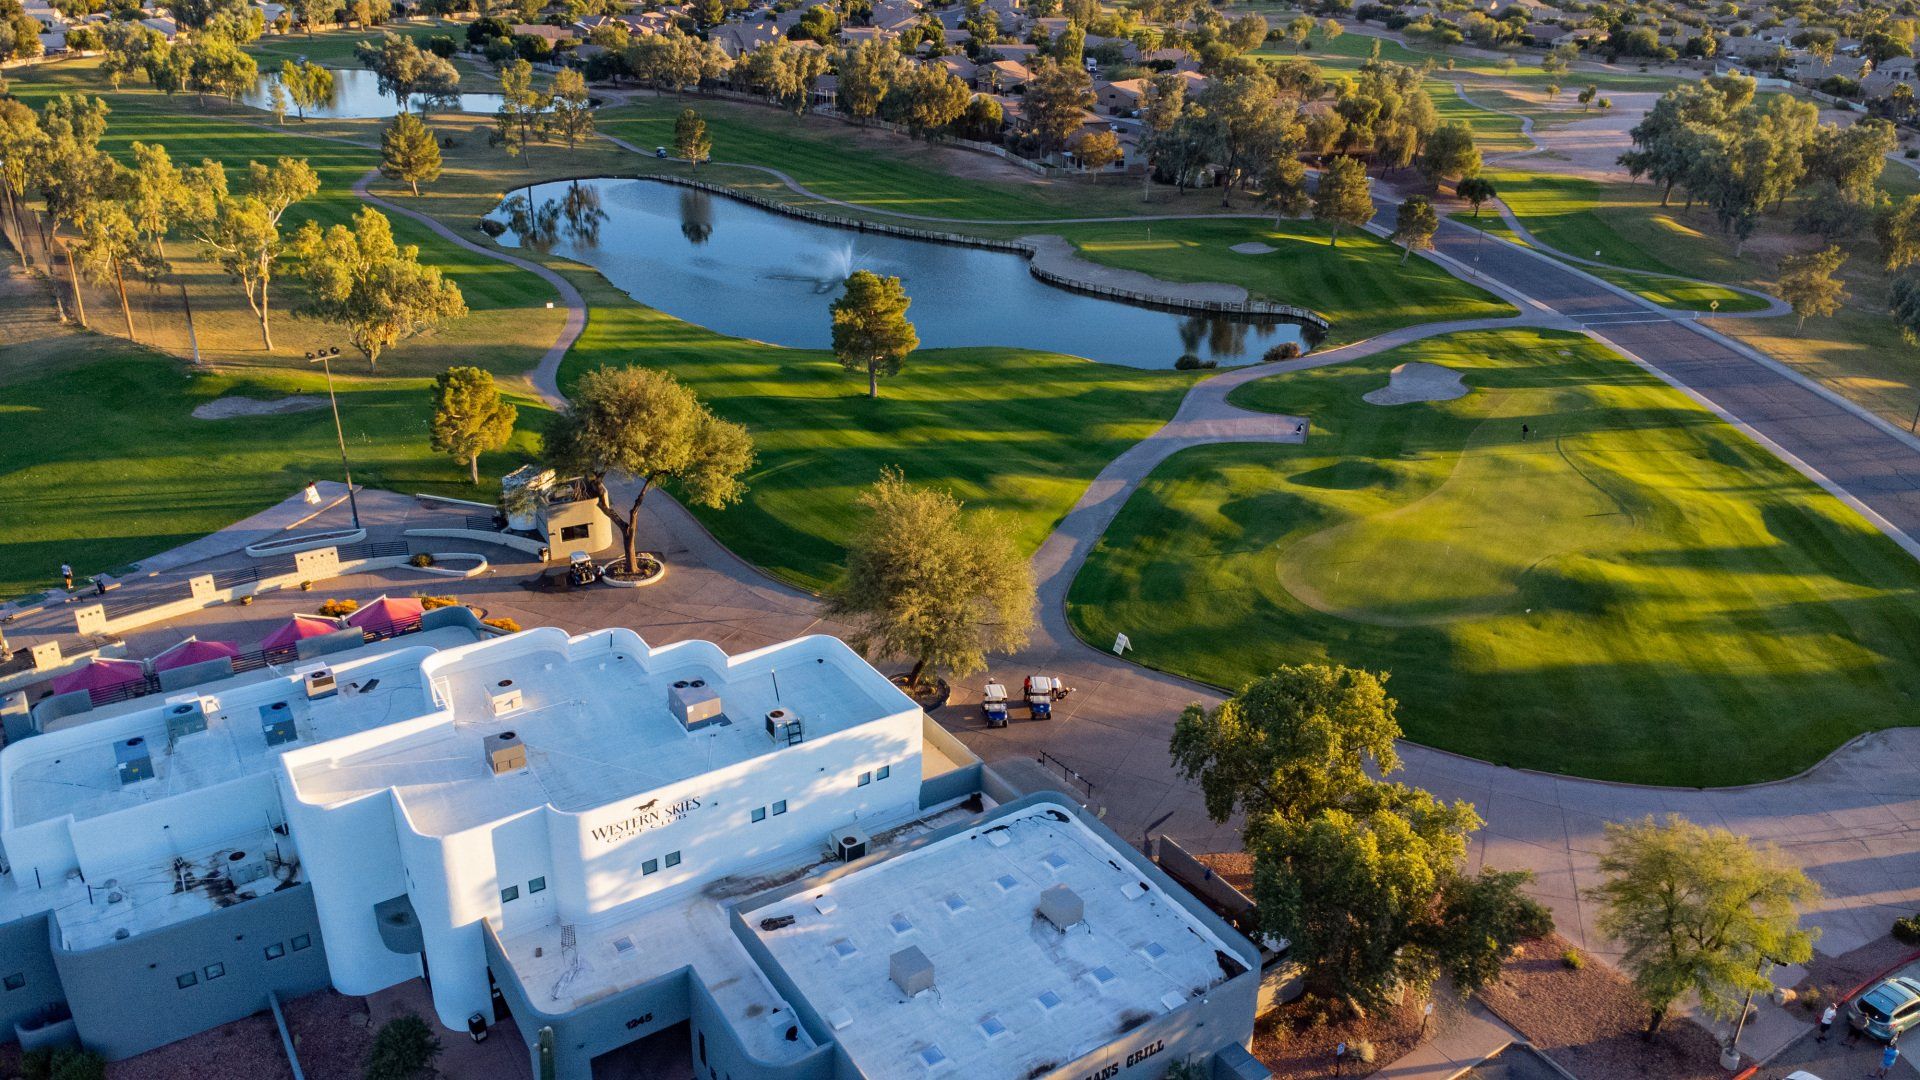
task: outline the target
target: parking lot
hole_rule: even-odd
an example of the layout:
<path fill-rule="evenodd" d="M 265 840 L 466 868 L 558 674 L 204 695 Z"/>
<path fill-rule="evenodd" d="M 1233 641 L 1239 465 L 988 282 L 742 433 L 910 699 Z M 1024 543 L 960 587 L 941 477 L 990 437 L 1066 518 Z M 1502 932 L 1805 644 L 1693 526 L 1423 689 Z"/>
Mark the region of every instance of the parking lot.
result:
<path fill-rule="evenodd" d="M 1807 1072 L 1822 1080 L 1849 1080 L 1864 1077 L 1878 1068 L 1884 1043 L 1852 1032 L 1846 1027 L 1846 1012 L 1844 1008 L 1826 1043 L 1820 1043 L 1810 1034 L 1791 1045 L 1772 1063 L 1756 1072 L 1754 1080 L 1782 1080 L 1796 1072 Z M 1920 1031 L 1912 1031 L 1902 1041 L 1902 1056 L 1889 1076 L 1906 1080 L 1920 1074 L 1913 1057 L 1920 1054 Z M 1920 960 L 1897 970 L 1894 974 L 1920 979 Z"/>

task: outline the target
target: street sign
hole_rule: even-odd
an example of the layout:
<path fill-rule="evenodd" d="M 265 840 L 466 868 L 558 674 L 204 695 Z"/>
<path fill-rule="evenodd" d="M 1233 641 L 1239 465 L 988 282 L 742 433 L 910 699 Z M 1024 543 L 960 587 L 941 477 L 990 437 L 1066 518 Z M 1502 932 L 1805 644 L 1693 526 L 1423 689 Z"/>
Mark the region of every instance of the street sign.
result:
<path fill-rule="evenodd" d="M 1116 655 L 1124 655 L 1124 652 L 1132 647 L 1129 637 L 1124 633 L 1117 633 L 1112 649 Z"/>

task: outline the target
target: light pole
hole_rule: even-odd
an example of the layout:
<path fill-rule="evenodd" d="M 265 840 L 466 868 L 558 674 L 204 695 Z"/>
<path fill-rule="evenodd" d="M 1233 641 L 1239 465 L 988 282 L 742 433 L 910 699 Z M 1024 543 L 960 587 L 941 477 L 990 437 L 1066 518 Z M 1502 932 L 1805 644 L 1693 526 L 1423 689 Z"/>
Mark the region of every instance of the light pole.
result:
<path fill-rule="evenodd" d="M 353 526 L 356 530 L 361 528 L 346 447 L 330 370 L 330 360 L 340 354 L 338 347 L 329 347 L 306 353 L 306 359 L 310 364 L 316 362 L 321 364 L 325 373 L 330 402 L 345 476 Z"/>

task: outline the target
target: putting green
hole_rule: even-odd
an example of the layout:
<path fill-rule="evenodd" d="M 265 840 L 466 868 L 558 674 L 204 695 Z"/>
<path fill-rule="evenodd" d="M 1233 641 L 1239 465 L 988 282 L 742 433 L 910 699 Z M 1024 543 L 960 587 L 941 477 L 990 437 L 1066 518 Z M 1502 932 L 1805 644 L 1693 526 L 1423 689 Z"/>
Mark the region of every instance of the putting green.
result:
<path fill-rule="evenodd" d="M 1408 626 L 1485 616 L 1526 606 L 1529 581 L 1536 570 L 1551 571 L 1561 557 L 1618 545 L 1635 526 L 1629 509 L 1596 481 L 1606 470 L 1590 460 L 1583 469 L 1580 458 L 1594 455 L 1596 439 L 1582 433 L 1515 441 L 1523 417 L 1552 414 L 1577 405 L 1568 394 L 1549 390 L 1517 389 L 1488 392 L 1486 418 L 1473 429 L 1445 480 L 1429 494 L 1394 510 L 1353 518 L 1305 536 L 1278 552 L 1277 569 L 1282 586 L 1303 603 L 1328 615 L 1385 626 Z"/>
<path fill-rule="evenodd" d="M 1697 786 L 1751 782 L 1793 774 L 1861 732 L 1910 721 L 1920 668 L 1920 564 L 1842 504 L 1658 378 L 1577 335 L 1518 329 L 1440 337 L 1354 361 L 1260 379 L 1233 392 L 1237 405 L 1313 418 L 1306 445 L 1215 445 L 1186 450 L 1163 464 L 1130 499 L 1070 587 L 1067 613 L 1077 633 L 1096 645 L 1128 633 L 1136 661 L 1223 687 L 1237 687 L 1283 663 L 1338 663 L 1390 672 L 1403 726 L 1414 740 L 1499 763 L 1612 780 Z M 1398 363 L 1435 362 L 1461 374 L 1472 392 L 1458 399 L 1383 407 L 1364 402 Z"/>

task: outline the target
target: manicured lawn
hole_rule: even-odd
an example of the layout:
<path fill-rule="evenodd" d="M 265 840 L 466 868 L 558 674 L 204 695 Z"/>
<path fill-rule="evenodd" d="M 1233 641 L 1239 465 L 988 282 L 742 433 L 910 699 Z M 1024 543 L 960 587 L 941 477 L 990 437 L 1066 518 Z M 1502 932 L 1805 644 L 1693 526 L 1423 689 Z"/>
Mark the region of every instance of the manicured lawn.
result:
<path fill-rule="evenodd" d="M 914 353 L 899 376 L 883 381 L 879 401 L 866 398 L 864 378 L 847 372 L 822 352 L 789 350 L 718 335 L 632 303 L 588 271 L 570 274 L 594 307 L 588 330 L 562 369 L 562 386 L 594 366 L 641 364 L 668 369 L 725 416 L 749 426 L 760 456 L 742 505 L 700 515 L 725 545 L 757 565 L 806 588 L 823 589 L 839 575 L 844 543 L 860 519 L 854 499 L 888 466 L 899 466 L 910 481 L 947 487 L 974 508 L 997 510 L 1023 550 L 1033 551 L 1106 462 L 1169 419 L 1192 379 L 1183 373 L 1140 370 L 1012 349 L 950 349 Z"/>
<path fill-rule="evenodd" d="M 1053 218 L 1142 213 L 1138 185 L 1064 180 L 1045 181 L 979 154 L 915 142 L 883 132 L 819 118 L 799 118 L 768 108 L 722 101 L 670 97 L 636 97 L 633 104 L 601 112 L 599 128 L 644 149 L 673 144 L 672 128 L 683 108 L 694 107 L 706 121 L 713 141 L 712 161 L 747 163 L 777 168 L 823 196 L 887 210 L 948 218 L 1041 221 Z M 714 182 L 766 184 L 766 176 L 710 166 L 704 170 Z M 683 171 L 687 168 L 648 158 L 635 159 L 636 171 Z M 1206 213 L 1213 209 L 1204 199 L 1179 212 Z M 1149 212 L 1172 212 L 1164 195 Z"/>
<path fill-rule="evenodd" d="M 1130 634 L 1139 661 L 1230 688 L 1284 663 L 1337 662 L 1390 671 L 1404 726 L 1415 740 L 1497 762 L 1622 781 L 1687 785 L 1724 785 L 1790 775 L 1860 732 L 1906 721 L 1908 691 L 1920 673 L 1920 567 L 1894 544 L 1759 447 L 1639 368 L 1574 335 L 1519 330 L 1439 338 L 1364 360 L 1261 380 L 1235 392 L 1240 405 L 1311 416 L 1314 434 L 1306 446 L 1216 446 L 1187 451 L 1165 464 L 1129 502 L 1071 588 L 1070 618 L 1088 642 Z M 1457 401 L 1377 407 L 1359 399 L 1411 359 L 1459 369 L 1474 391 Z"/>
<path fill-rule="evenodd" d="M 1448 83 L 1430 80 L 1427 89 L 1442 123 L 1459 121 L 1467 123 L 1473 132 L 1476 146 L 1485 156 L 1529 150 L 1533 146 L 1523 132 L 1520 118 L 1489 110 L 1465 99 Z"/>
<path fill-rule="evenodd" d="M 302 125 L 275 128 L 257 112 L 183 94 L 173 98 L 131 85 L 119 92 L 103 93 L 112 110 L 103 148 L 130 161 L 134 141 L 164 144 L 177 165 L 187 167 L 208 158 L 224 163 L 231 182 L 243 184 L 247 163 L 287 156 L 306 159 L 320 175 L 322 191 L 290 209 L 281 229 L 288 236 L 308 217 L 325 225 L 347 222 L 364 204 L 352 195 L 351 184 L 378 163 L 376 150 L 297 133 Z M 408 375 L 432 374 L 454 363 L 477 364 L 504 375 L 528 369 L 558 333 L 564 313 L 545 308 L 554 291 L 533 275 L 446 242 L 419 223 L 391 214 L 396 240 L 420 246 L 423 261 L 438 267 L 459 285 L 472 314 L 434 333 L 402 343 L 381 360 L 384 371 Z M 295 315 L 301 287 L 284 269 L 274 287 L 276 354 L 261 350 L 257 326 L 238 287 L 214 266 L 200 259 L 191 238 L 177 234 L 169 250 L 178 277 L 191 288 L 202 353 L 223 363 L 286 366 L 314 344 L 344 344 L 344 336 L 327 325 Z M 171 279 L 163 291 L 130 289 L 148 314 L 135 313 L 141 341 L 186 354 L 186 329 Z M 55 92 L 96 91 L 89 63 L 34 69 L 12 83 L 13 93 L 34 107 Z M 110 333 L 123 331 L 116 301 L 104 287 L 87 298 L 95 327 Z M 378 122 L 359 121 L 365 139 L 378 143 Z"/>
<path fill-rule="evenodd" d="M 1514 314 L 1514 308 L 1481 289 L 1458 280 L 1434 264 L 1415 257 L 1401 263 L 1401 249 L 1371 235 L 1348 231 L 1334 248 L 1327 245 L 1327 228 L 1315 221 L 1242 220 L 1175 221 L 1067 226 L 1052 230 L 1075 242 L 1089 259 L 1178 281 L 1218 281 L 1242 285 L 1257 297 L 1304 306 L 1320 312 L 1333 323 L 1328 343 L 1346 342 L 1414 323 Z M 1231 251 L 1233 245 L 1259 241 L 1280 250 L 1251 256 Z"/>
<path fill-rule="evenodd" d="M 259 369 L 242 373 L 196 374 L 175 360 L 133 347 L 100 347 L 111 340 L 87 335 L 70 338 L 72 363 L 48 363 L 21 377 L 0 378 L 0 409 L 7 437 L 0 440 L 0 505 L 12 508 L 0 521 L 0 597 L 23 594 L 57 583 L 53 571 L 68 561 L 83 575 L 116 568 L 204 535 L 289 496 L 309 479 L 338 479 L 340 462 L 330 413 L 323 409 L 266 417 L 202 420 L 191 417 L 193 407 L 226 394 L 272 399 L 296 392 L 325 394 L 317 374 Z M 483 499 L 490 496 L 467 483 L 464 468 L 428 450 L 426 428 L 431 410 L 425 379 L 335 379 L 356 482 L 403 491 L 426 491 Z M 534 448 L 529 430 L 539 422 L 537 403 L 518 398 L 523 428 L 509 449 L 482 458 L 482 476 L 498 476 L 525 460 Z"/>

